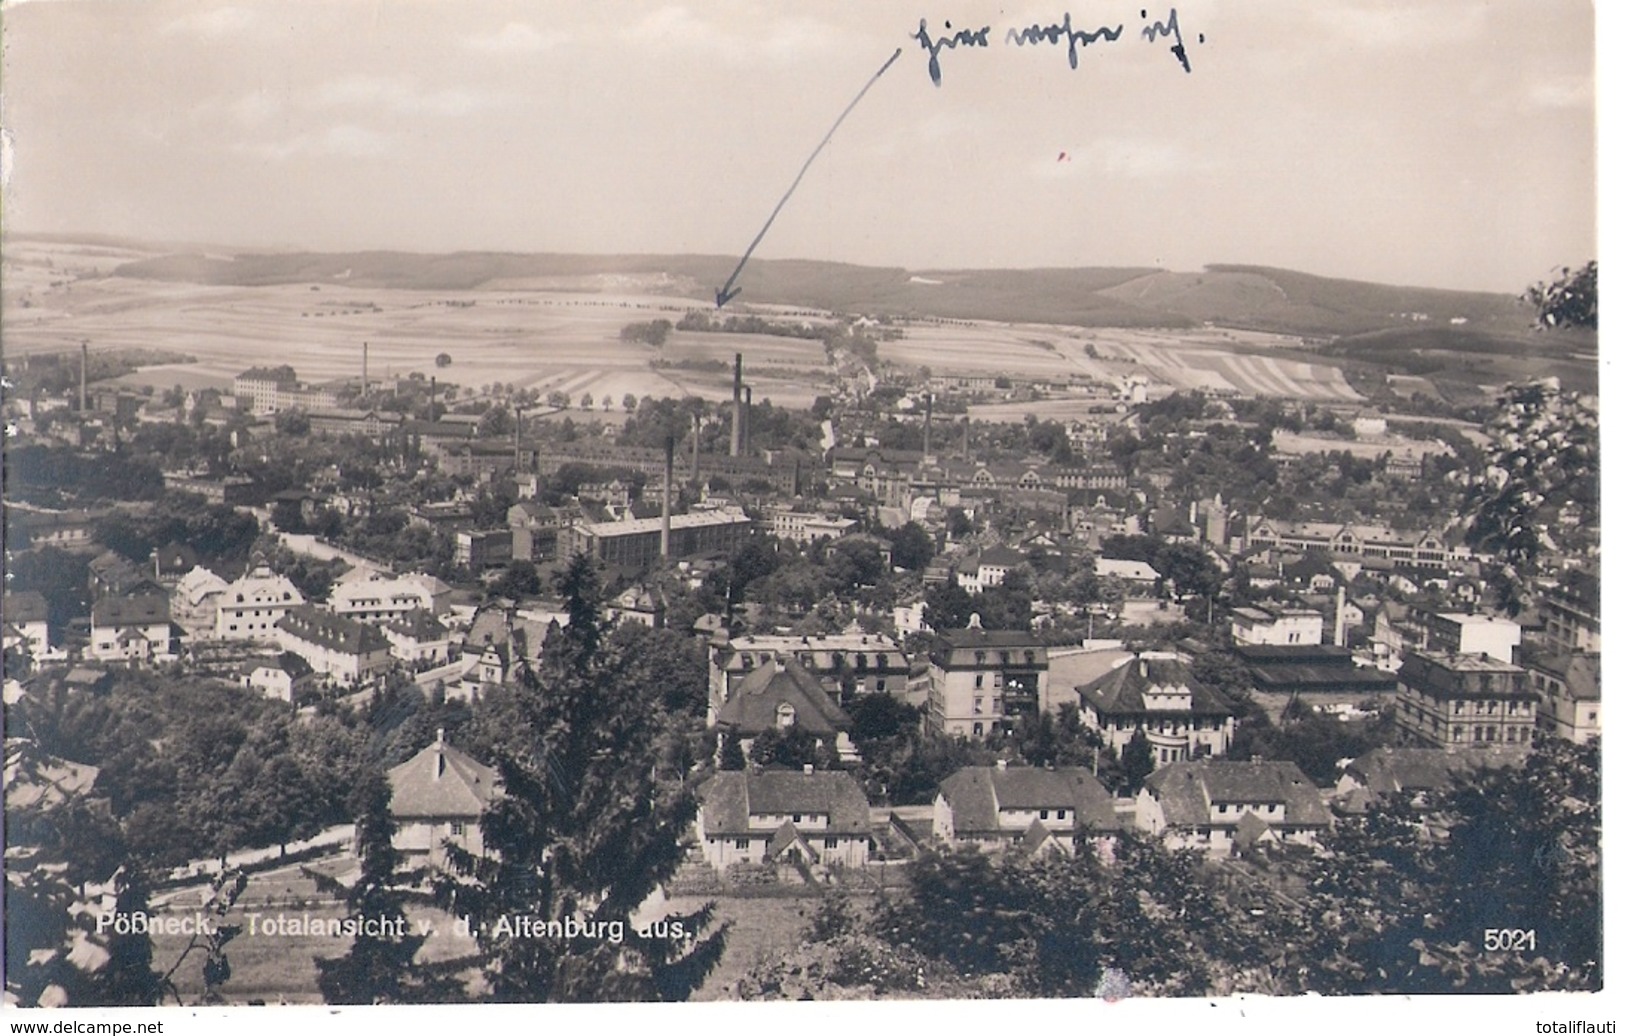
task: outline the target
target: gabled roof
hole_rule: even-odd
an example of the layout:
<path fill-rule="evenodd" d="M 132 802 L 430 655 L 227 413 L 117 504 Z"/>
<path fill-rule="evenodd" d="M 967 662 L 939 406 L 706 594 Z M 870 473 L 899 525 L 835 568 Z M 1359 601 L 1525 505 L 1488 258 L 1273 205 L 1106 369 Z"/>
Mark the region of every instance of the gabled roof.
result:
<path fill-rule="evenodd" d="M 356 655 L 386 650 L 391 646 L 380 630 L 375 627 L 338 615 L 317 610 L 313 605 L 300 605 L 290 610 L 275 627 L 302 641 L 335 651 Z"/>
<path fill-rule="evenodd" d="M 698 788 L 705 826 L 704 836 L 751 834 L 750 816 L 825 815 L 829 818 L 823 832 L 832 835 L 867 835 L 871 833 L 868 803 L 860 785 L 847 773 L 839 771 L 720 771 Z"/>
<path fill-rule="evenodd" d="M 6 593 L 0 603 L 0 612 L 6 622 L 18 624 L 47 621 L 48 617 L 48 604 L 43 594 L 37 591 L 22 591 L 17 593 Z"/>
<path fill-rule="evenodd" d="M 419 607 L 385 624 L 385 628 L 397 634 L 419 642 L 432 641 L 449 638 L 451 632 L 429 612 Z"/>
<path fill-rule="evenodd" d="M 964 767 L 940 784 L 939 793 L 952 811 L 955 832 L 968 834 L 997 833 L 1003 830 L 998 817 L 1000 808 L 1017 810 L 1072 809 L 1076 826 L 1087 826 L 1101 830 L 1117 830 L 1120 826 L 1109 794 L 1088 770 L 1077 767 L 1042 769 L 1034 767 Z"/>
<path fill-rule="evenodd" d="M 181 577 L 174 590 L 175 596 L 189 606 L 196 606 L 205 598 L 213 594 L 224 593 L 228 585 L 221 577 L 205 567 L 196 566 Z"/>
<path fill-rule="evenodd" d="M 832 736 L 851 727 L 851 720 L 830 698 L 818 680 L 792 658 L 784 660 L 782 670 L 778 663 L 761 666 L 739 681 L 730 697 L 718 711 L 717 724 L 732 727 L 748 737 L 779 726 L 778 711 L 782 703 L 794 709 L 797 728 L 821 737 Z"/>
<path fill-rule="evenodd" d="M 776 857 L 785 849 L 793 845 L 807 846 L 804 838 L 791 821 L 786 820 L 776 831 L 767 848 L 767 858 L 771 859 Z"/>
<path fill-rule="evenodd" d="M 1243 848 L 1248 848 L 1267 837 L 1271 829 L 1267 822 L 1254 813 L 1250 812 L 1245 814 L 1236 826 L 1234 841 Z"/>
<path fill-rule="evenodd" d="M 92 626 L 97 627 L 118 627 L 122 626 L 168 624 L 171 618 L 168 598 L 160 594 L 150 593 L 125 597 L 121 596 L 102 597 L 92 605 Z"/>
<path fill-rule="evenodd" d="M 1351 761 L 1345 768 L 1345 773 L 1376 795 L 1440 790 L 1450 787 L 1456 777 L 1479 769 L 1508 765 L 1520 758 L 1521 754 L 1478 749 L 1454 751 L 1438 748 L 1376 748 Z"/>
<path fill-rule="evenodd" d="M 5 742 L 4 801 L 7 811 L 38 808 L 47 809 L 57 806 L 71 798 L 88 794 L 99 774 L 97 767 L 38 754 L 32 741 L 20 738 L 10 738 Z"/>
<path fill-rule="evenodd" d="M 391 788 L 390 812 L 396 818 L 453 817 L 475 820 L 500 793 L 500 780 L 495 770 L 476 761 L 465 753 L 445 743 L 442 736 L 407 761 L 389 770 L 388 777 Z"/>
<path fill-rule="evenodd" d="M 1234 714 L 1234 707 L 1223 695 L 1200 682 L 1183 662 L 1167 658 L 1138 658 L 1130 657 L 1110 671 L 1077 689 L 1081 702 L 1102 715 L 1135 715 L 1152 713 L 1145 700 L 1146 691 L 1159 687 L 1188 687 L 1191 695 L 1190 710 L 1175 709 L 1181 715 L 1204 716 L 1228 716 Z M 1155 710 L 1160 715 L 1170 710 Z"/>
<path fill-rule="evenodd" d="M 980 555 L 979 564 L 997 567 L 1014 567 L 1022 563 L 1026 560 L 1025 556 L 1018 551 L 1002 545 L 997 545 L 984 550 Z"/>
<path fill-rule="evenodd" d="M 1143 786 L 1161 805 L 1166 822 L 1173 827 L 1212 826 L 1210 806 L 1219 803 L 1242 806 L 1275 803 L 1285 806 L 1283 824 L 1293 826 L 1328 826 L 1332 819 L 1316 788 L 1294 763 L 1274 761 L 1242 762 L 1205 760 L 1170 764 L 1152 773 Z"/>

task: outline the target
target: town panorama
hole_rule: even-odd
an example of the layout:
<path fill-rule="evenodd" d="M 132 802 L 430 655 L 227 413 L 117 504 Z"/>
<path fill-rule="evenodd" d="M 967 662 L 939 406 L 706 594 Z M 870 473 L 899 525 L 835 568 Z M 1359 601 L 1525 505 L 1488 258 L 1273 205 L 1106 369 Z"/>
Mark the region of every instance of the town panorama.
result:
<path fill-rule="evenodd" d="M 185 1004 L 1497 993 L 1600 989 L 1600 665 L 1595 274 L 1509 296 L 1355 283 L 1260 267 L 906 273 L 832 264 L 757 262 L 725 307 L 712 300 L 730 259 L 192 253 L 105 239 L 11 238 L 6 243 L 4 381 L 6 1000 L 15 1006 Z"/>

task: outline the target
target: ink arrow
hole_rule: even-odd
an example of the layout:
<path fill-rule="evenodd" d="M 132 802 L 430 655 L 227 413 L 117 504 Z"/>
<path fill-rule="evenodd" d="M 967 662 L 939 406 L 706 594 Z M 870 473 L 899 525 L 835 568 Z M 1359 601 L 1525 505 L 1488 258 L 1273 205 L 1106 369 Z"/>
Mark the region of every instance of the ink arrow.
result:
<path fill-rule="evenodd" d="M 841 124 L 874 84 L 902 54 L 900 46 L 894 53 L 866 83 L 853 100 L 843 111 L 812 153 L 804 163 L 794 180 L 772 211 L 766 222 L 747 248 L 726 282 L 715 294 L 716 307 L 720 309 L 743 290 L 733 286 L 752 254 L 763 238 L 779 213 L 794 192 L 812 163 L 830 140 Z"/>

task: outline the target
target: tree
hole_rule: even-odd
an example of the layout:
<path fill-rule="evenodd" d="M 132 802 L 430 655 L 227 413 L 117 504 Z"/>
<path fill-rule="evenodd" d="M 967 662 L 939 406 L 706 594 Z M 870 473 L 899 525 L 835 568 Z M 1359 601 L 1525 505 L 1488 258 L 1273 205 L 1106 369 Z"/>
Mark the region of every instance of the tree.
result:
<path fill-rule="evenodd" d="M 924 593 L 924 622 L 935 631 L 942 632 L 966 627 L 975 608 L 975 602 L 969 593 L 954 580 L 930 586 Z"/>
<path fill-rule="evenodd" d="M 718 769 L 725 771 L 740 771 L 745 769 L 746 760 L 737 730 L 729 727 L 723 735 L 719 749 L 718 760 Z"/>
<path fill-rule="evenodd" d="M 452 358 L 449 353 L 441 352 L 435 358 L 435 365 L 440 368 L 449 367 L 452 362 Z"/>
<path fill-rule="evenodd" d="M 685 731 L 661 705 L 662 686 L 649 680 L 627 679 L 628 661 L 604 646 L 600 615 L 602 593 L 594 561 L 578 555 L 556 580 L 570 623 L 550 633 L 535 673 L 523 668 L 515 692 L 491 703 L 492 753 L 505 793 L 488 807 L 480 823 L 487 856 L 447 849 L 455 873 L 436 880 L 436 899 L 446 910 L 471 918 L 490 999 L 501 1002 L 676 1000 L 693 993 L 720 956 L 726 927 L 710 930 L 712 907 L 672 916 L 665 930 L 639 931 L 630 917 L 677 868 L 684 855 L 683 840 L 696 813 Z M 577 937 L 533 938 L 512 926 L 519 916 L 531 924 L 572 924 Z"/>
<path fill-rule="evenodd" d="M 929 533 L 916 522 L 911 521 L 892 531 L 889 537 L 892 545 L 892 561 L 895 566 L 910 571 L 922 571 L 935 554 L 935 543 Z"/>
<path fill-rule="evenodd" d="M 1156 765 L 1151 744 L 1144 728 L 1139 726 L 1124 747 L 1121 753 L 1121 762 L 1131 791 L 1137 791 L 1154 770 Z"/>
<path fill-rule="evenodd" d="M 316 959 L 317 983 L 326 1002 L 336 1004 L 447 1003 L 461 998 L 462 988 L 454 979 L 429 975 L 414 959 L 428 936 L 409 931 L 402 888 L 413 876 L 399 874 L 401 859 L 392 842 L 395 826 L 389 811 L 390 787 L 382 771 L 371 768 L 356 786 L 353 801 L 356 811 L 356 840 L 361 870 L 354 884 L 347 887 L 332 878 L 308 868 L 303 872 L 314 879 L 320 889 L 344 901 L 348 918 L 364 924 L 343 956 Z"/>
<path fill-rule="evenodd" d="M 1529 576 L 1532 565 L 1541 550 L 1543 528 L 1565 503 L 1580 507 L 1582 525 L 1594 528 L 1598 515 L 1599 425 L 1597 411 L 1573 393 L 1564 393 L 1554 378 L 1518 386 L 1509 386 L 1499 398 L 1496 413 L 1488 428 L 1494 440 L 1489 469 L 1469 490 L 1466 509 L 1472 516 L 1467 529 L 1468 540 L 1475 548 L 1500 555 L 1504 562 L 1501 578 L 1514 589 Z"/>
<path fill-rule="evenodd" d="M 1523 299 L 1536 308 L 1539 328 L 1573 328 L 1598 330 L 1597 261 L 1593 260 L 1577 270 L 1562 267 L 1557 278 L 1550 284 L 1538 282 L 1525 292 Z"/>

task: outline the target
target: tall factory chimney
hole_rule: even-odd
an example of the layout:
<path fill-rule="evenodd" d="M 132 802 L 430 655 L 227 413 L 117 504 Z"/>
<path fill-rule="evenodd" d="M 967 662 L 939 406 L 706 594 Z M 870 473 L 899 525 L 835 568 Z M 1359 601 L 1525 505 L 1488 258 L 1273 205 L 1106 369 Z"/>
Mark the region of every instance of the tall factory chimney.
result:
<path fill-rule="evenodd" d="M 665 440 L 665 448 L 664 485 L 662 493 L 660 552 L 663 561 L 669 561 L 671 555 L 670 546 L 672 500 L 672 490 L 674 478 L 674 458 L 675 436 L 668 431 Z"/>
<path fill-rule="evenodd" d="M 732 413 L 732 425 L 730 439 L 730 456 L 740 456 L 742 424 L 742 353 L 736 353 L 735 358 L 733 378 Z"/>
<path fill-rule="evenodd" d="M 79 411 L 84 412 L 88 409 L 87 400 L 88 354 L 88 340 L 82 340 L 81 347 L 81 367 L 79 383 Z"/>
<path fill-rule="evenodd" d="M 363 342 L 363 349 L 361 378 L 361 394 L 364 399 L 367 395 L 369 382 L 369 343 Z"/>
<path fill-rule="evenodd" d="M 741 454 L 749 456 L 751 449 L 750 440 L 753 399 L 752 388 L 749 384 L 743 386 L 744 399 L 742 411 Z"/>
<path fill-rule="evenodd" d="M 691 427 L 693 439 L 692 447 L 691 478 L 691 483 L 698 484 L 700 477 L 700 439 L 701 427 L 698 413 L 691 413 Z"/>
<path fill-rule="evenodd" d="M 1344 613 L 1346 602 L 1346 589 L 1341 583 L 1337 590 L 1334 619 L 1333 644 L 1338 647 L 1343 647 L 1347 638 L 1346 622 Z"/>
<path fill-rule="evenodd" d="M 429 419 L 431 422 L 435 420 L 435 402 L 437 394 L 437 378 L 431 374 L 430 380 L 429 397 Z"/>
<path fill-rule="evenodd" d="M 970 460 L 970 420 L 968 416 L 963 420 L 963 430 L 962 451 L 963 459 Z"/>
<path fill-rule="evenodd" d="M 924 429 L 923 438 L 923 454 L 928 458 L 931 454 L 931 443 L 933 395 L 928 391 L 925 395 Z"/>

